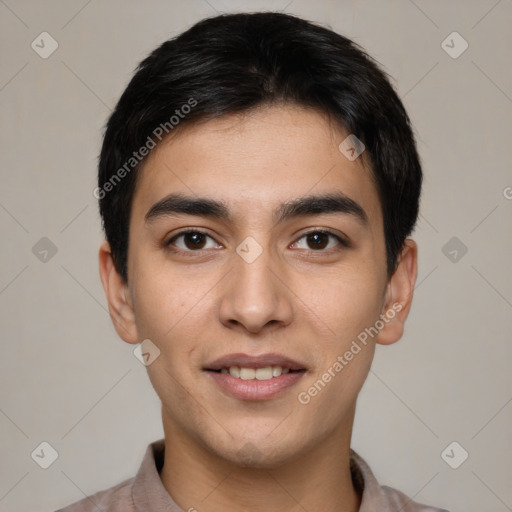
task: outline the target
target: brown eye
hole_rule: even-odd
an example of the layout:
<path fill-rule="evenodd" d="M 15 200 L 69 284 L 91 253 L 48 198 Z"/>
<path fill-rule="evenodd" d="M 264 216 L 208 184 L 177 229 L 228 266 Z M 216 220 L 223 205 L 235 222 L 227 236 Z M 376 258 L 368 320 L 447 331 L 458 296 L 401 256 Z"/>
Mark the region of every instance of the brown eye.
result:
<path fill-rule="evenodd" d="M 309 247 L 315 250 L 320 249 L 324 249 L 327 245 L 329 240 L 329 236 L 324 233 L 317 232 L 313 233 L 307 235 L 306 237 Z"/>
<path fill-rule="evenodd" d="M 326 252 L 330 249 L 336 248 L 336 246 L 349 247 L 349 243 L 339 236 L 329 231 L 315 230 L 305 234 L 294 244 L 301 248 L 312 251 L 325 251 Z M 306 242 L 306 247 L 300 247 L 300 241 L 304 239 Z"/>
<path fill-rule="evenodd" d="M 193 250 L 196 249 L 201 249 L 204 247 L 206 238 L 204 234 L 200 233 L 185 233 L 184 236 L 184 242 L 186 247 Z"/>
<path fill-rule="evenodd" d="M 186 252 L 195 251 L 201 250 L 207 248 L 214 248 L 218 246 L 214 243 L 211 247 L 206 247 L 209 239 L 214 240 L 208 235 L 200 231 L 185 231 L 176 235 L 168 241 L 166 245 L 169 246 L 175 245 L 179 250 Z"/>

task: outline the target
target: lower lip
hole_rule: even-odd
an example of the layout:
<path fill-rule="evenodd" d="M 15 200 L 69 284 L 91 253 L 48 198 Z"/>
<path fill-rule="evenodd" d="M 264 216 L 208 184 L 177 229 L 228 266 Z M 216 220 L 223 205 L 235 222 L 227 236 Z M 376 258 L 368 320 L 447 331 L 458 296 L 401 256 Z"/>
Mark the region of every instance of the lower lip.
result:
<path fill-rule="evenodd" d="M 230 376 L 232 375 L 211 371 L 205 372 L 226 392 L 230 395 L 241 400 L 251 400 L 256 401 L 269 399 L 274 397 L 295 384 L 303 377 L 305 371 L 301 371 L 284 374 L 278 377 L 274 377 L 268 380 L 244 380 Z"/>

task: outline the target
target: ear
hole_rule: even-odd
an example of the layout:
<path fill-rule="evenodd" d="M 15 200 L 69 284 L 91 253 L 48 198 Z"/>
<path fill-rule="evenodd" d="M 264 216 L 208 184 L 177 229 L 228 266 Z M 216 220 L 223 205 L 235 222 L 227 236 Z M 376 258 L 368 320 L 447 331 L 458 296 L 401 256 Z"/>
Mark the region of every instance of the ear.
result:
<path fill-rule="evenodd" d="M 127 343 L 135 344 L 139 342 L 135 321 L 135 317 L 131 301 L 130 293 L 127 285 L 115 267 L 109 243 L 105 241 L 101 245 L 99 251 L 99 267 L 101 279 L 108 303 L 109 313 L 115 328 L 119 336 Z"/>
<path fill-rule="evenodd" d="M 404 325 L 410 311 L 417 274 L 417 244 L 411 239 L 406 239 L 403 249 L 398 259 L 397 268 L 389 280 L 386 291 L 384 308 L 381 316 L 384 326 L 379 332 L 376 338 L 376 342 L 380 344 L 387 345 L 394 343 L 402 337 L 404 329 Z"/>

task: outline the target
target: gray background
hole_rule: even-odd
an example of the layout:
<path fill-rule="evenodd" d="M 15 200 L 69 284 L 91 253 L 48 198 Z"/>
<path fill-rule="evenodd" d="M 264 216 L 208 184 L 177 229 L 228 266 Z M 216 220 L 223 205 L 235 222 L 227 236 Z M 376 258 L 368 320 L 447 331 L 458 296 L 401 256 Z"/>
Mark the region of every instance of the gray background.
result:
<path fill-rule="evenodd" d="M 51 511 L 134 475 L 148 443 L 163 436 L 159 403 L 142 366 L 132 353 L 133 347 L 119 340 L 112 327 L 98 273 L 97 252 L 102 236 L 93 189 L 103 124 L 138 63 L 153 47 L 216 11 L 282 9 L 328 25 L 364 46 L 389 72 L 415 126 L 426 176 L 421 217 L 415 235 L 420 247 L 419 277 L 413 307 L 404 338 L 394 346 L 378 347 L 373 368 L 360 396 L 352 446 L 370 463 L 380 482 L 403 490 L 415 500 L 466 512 L 512 510 L 511 428 L 512 424 L 511 322 L 512 304 L 511 254 L 512 250 L 512 74 L 510 65 L 512 8 L 510 0 L 444 1 L 397 0 L 335 1 L 321 0 L 245 1 L 211 0 L 134 2 L 0 0 L 0 33 L 1 49 L 0 94 L 2 155 L 0 201 L 1 256 L 0 277 L 0 318 L 2 329 L 0 368 L 0 511 Z M 59 458 L 45 471 L 32 460 L 31 453 L 45 440 L 59 452 Z M 46 30 L 60 45 L 53 54 L 44 60 L 30 46 Z M 455 30 L 470 44 L 458 58 L 451 58 L 441 43 Z M 470 458 L 453 470 L 440 455 L 453 440 L 460 444 L 449 455 L 457 462 L 465 448 Z M 451 52 L 461 49 L 462 40 L 447 39 Z M 41 252 L 48 244 L 46 236 L 57 248 L 56 254 Z"/>

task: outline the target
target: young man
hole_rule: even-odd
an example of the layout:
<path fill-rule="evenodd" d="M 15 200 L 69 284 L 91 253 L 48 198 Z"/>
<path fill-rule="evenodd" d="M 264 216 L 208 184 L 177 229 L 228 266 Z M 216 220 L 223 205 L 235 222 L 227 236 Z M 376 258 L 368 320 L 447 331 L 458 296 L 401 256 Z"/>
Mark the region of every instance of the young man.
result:
<path fill-rule="evenodd" d="M 282 13 L 224 15 L 202 21 L 178 37 L 163 44 L 141 63 L 107 124 L 99 165 L 98 197 L 106 238 L 99 255 L 101 277 L 115 329 L 125 342 L 140 345 L 151 381 L 161 400 L 165 439 L 151 443 L 136 477 L 63 509 L 67 512 L 90 511 L 245 511 L 412 512 L 440 510 L 416 503 L 397 490 L 380 486 L 366 463 L 350 446 L 357 396 L 369 372 L 376 344 L 390 345 L 400 339 L 410 308 L 417 270 L 417 246 L 409 237 L 417 219 L 422 173 L 407 113 L 383 72 L 355 43 L 329 30 Z"/>

